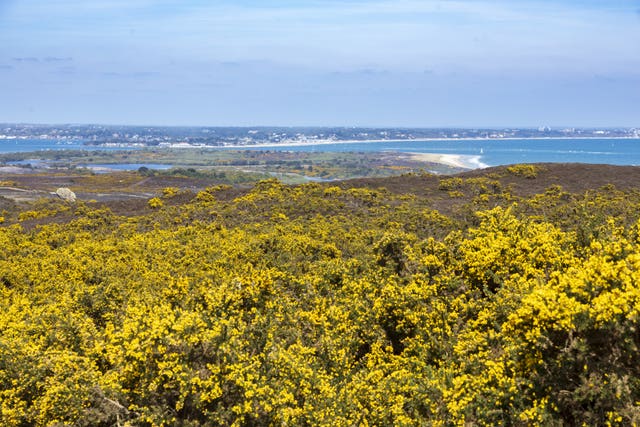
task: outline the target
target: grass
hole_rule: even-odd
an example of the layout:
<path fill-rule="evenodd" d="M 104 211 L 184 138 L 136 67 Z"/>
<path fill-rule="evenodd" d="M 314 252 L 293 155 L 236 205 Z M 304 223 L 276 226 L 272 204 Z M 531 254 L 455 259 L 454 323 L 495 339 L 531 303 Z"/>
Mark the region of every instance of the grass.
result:
<path fill-rule="evenodd" d="M 265 150 L 159 149 L 103 151 L 83 151 L 79 150 L 59 151 L 44 151 L 25 153 L 10 153 L 0 155 L 0 162 L 35 160 L 43 161 L 49 166 L 65 170 L 74 170 L 81 169 L 88 164 L 114 164 L 151 163 L 171 165 L 181 171 L 177 172 L 165 172 L 171 175 L 210 177 L 218 177 L 223 174 L 231 176 L 227 182 L 231 184 L 255 182 L 266 177 L 274 176 L 288 183 L 297 183 L 304 182 L 309 178 L 313 180 L 326 180 L 347 179 L 361 177 L 378 177 L 393 176 L 405 173 L 420 173 L 426 171 L 438 174 L 448 174 L 460 172 L 464 170 L 440 164 L 417 161 L 409 155 L 401 153 L 357 152 L 302 152 Z"/>

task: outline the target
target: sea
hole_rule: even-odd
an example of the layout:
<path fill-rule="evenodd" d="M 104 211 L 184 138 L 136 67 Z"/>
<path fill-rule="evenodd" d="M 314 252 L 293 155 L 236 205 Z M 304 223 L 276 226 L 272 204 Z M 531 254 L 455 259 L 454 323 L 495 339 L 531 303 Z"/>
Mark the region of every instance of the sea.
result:
<path fill-rule="evenodd" d="M 417 140 L 361 142 L 345 142 L 309 144 L 291 144 L 238 147 L 210 148 L 215 149 L 330 152 L 384 152 L 429 153 L 453 156 L 466 167 L 475 168 L 521 163 L 557 162 L 564 163 L 584 163 L 626 165 L 640 165 L 640 138 L 609 139 L 605 138 L 564 138 L 562 139 L 511 139 Z M 0 140 L 0 153 L 23 152 L 42 150 L 62 150 L 66 149 L 103 150 L 141 149 L 138 147 L 116 147 L 86 146 L 82 141 L 38 140 Z"/>
<path fill-rule="evenodd" d="M 619 165 L 640 165 L 640 139 L 622 139 L 568 138 L 566 139 L 510 139 L 420 140 L 346 143 L 260 147 L 252 149 L 271 150 L 344 152 L 391 151 L 413 153 L 430 153 L 454 156 L 467 167 L 476 168 L 521 163 L 541 163 L 548 162 L 610 164 Z"/>

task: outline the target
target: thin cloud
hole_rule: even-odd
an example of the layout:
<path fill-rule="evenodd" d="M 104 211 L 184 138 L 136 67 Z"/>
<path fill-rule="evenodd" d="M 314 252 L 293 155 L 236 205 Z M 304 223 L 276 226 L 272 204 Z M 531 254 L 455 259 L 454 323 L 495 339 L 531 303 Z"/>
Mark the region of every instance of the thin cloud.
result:
<path fill-rule="evenodd" d="M 69 57 L 59 57 L 47 56 L 49 57 L 45 57 L 44 60 L 46 62 L 69 62 L 73 61 L 73 58 Z"/>
<path fill-rule="evenodd" d="M 5 57 L 0 60 L 22 72 L 2 72 L 4 86 L 11 99 L 51 106 L 50 115 L 68 110 L 84 115 L 96 107 L 95 99 L 115 93 L 139 93 L 141 89 L 157 92 L 157 98 L 141 98 L 137 106 L 122 102 L 123 96 L 112 97 L 113 111 L 108 111 L 108 103 L 100 103 L 103 113 L 134 121 L 150 121 L 168 105 L 177 106 L 165 119 L 176 122 L 200 115 L 202 121 L 218 115 L 229 123 L 261 120 L 259 114 L 278 112 L 278 120 L 321 121 L 378 121 L 395 114 L 398 123 L 416 122 L 425 100 L 431 100 L 434 125 L 451 113 L 463 121 L 468 97 L 481 90 L 478 105 L 494 100 L 495 104 L 482 109 L 489 115 L 511 116 L 510 100 L 535 100 L 565 121 L 570 108 L 554 109 L 552 104 L 569 106 L 588 117 L 594 117 L 578 99 L 594 99 L 615 91 L 621 103 L 603 103 L 598 113 L 628 117 L 638 102 L 637 78 L 640 62 L 638 47 L 631 42 L 640 39 L 636 0 L 519 0 L 221 0 L 217 1 L 199 0 L 23 0 L 14 2 L 2 19 L 0 41 Z M 54 90 L 48 81 L 73 82 L 73 89 Z M 78 67 L 73 76 L 47 79 L 51 73 L 70 73 Z M 574 93 L 565 89 L 561 82 L 576 82 Z M 593 76 L 620 76 L 614 83 Z M 0 114 L 14 114 L 10 106 L 3 107 Z"/>
<path fill-rule="evenodd" d="M 146 71 L 124 72 L 107 71 L 105 72 L 100 72 L 99 75 L 103 77 L 109 78 L 140 79 L 146 79 L 161 75 L 156 71 Z"/>
<path fill-rule="evenodd" d="M 76 75 L 77 71 L 76 67 L 72 66 L 66 66 L 62 67 L 58 67 L 54 72 L 53 70 L 52 74 L 65 75 Z"/>
<path fill-rule="evenodd" d="M 31 56 L 28 57 L 13 57 L 11 61 L 22 63 L 37 63 L 42 62 L 47 63 L 51 63 L 70 62 L 74 59 L 70 57 L 61 57 L 47 56 L 42 58 Z"/>

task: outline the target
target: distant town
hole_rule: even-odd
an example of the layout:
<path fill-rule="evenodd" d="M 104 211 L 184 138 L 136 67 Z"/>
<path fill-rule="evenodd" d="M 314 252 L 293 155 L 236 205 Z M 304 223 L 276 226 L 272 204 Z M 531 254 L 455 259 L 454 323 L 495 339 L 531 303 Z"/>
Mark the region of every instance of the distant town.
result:
<path fill-rule="evenodd" d="M 537 128 L 471 129 L 465 128 L 392 128 L 328 127 L 168 127 L 146 126 L 78 125 L 0 124 L 0 140 L 37 139 L 81 142 L 89 146 L 93 145 L 171 147 L 241 146 L 286 144 L 313 144 L 352 141 L 378 141 L 440 139 L 508 139 L 541 138 L 640 138 L 640 128 L 605 128 L 599 129 L 577 128 L 552 128 L 545 126 Z"/>

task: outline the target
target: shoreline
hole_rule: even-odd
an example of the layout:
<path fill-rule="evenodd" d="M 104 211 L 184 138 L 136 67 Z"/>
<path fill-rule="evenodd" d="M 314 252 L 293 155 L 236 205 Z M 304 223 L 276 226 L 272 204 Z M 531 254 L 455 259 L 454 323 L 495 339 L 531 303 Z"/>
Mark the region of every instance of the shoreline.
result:
<path fill-rule="evenodd" d="M 521 141 L 530 140 L 534 141 L 538 140 L 591 140 L 595 139 L 614 140 L 640 140 L 640 137 L 538 137 L 520 138 L 516 137 L 494 138 L 483 138 L 478 137 L 474 138 L 428 138 L 406 139 L 379 139 L 357 140 L 327 140 L 305 141 L 297 141 L 277 143 L 259 143 L 243 145 L 199 145 L 184 143 L 168 143 L 160 148 L 196 148 L 219 149 L 230 149 L 259 148 L 266 147 L 270 148 L 275 147 L 293 147 L 321 145 L 369 143 L 392 143 L 415 142 L 436 142 L 459 141 L 512 141 L 516 140 Z M 151 146 L 145 146 L 142 148 L 148 148 Z"/>
<path fill-rule="evenodd" d="M 428 153 L 423 153 L 411 152 L 407 154 L 414 160 L 424 162 L 441 164 L 454 167 L 471 170 L 474 169 L 482 169 L 490 166 L 480 161 L 481 156 L 472 155 L 450 154 Z"/>

